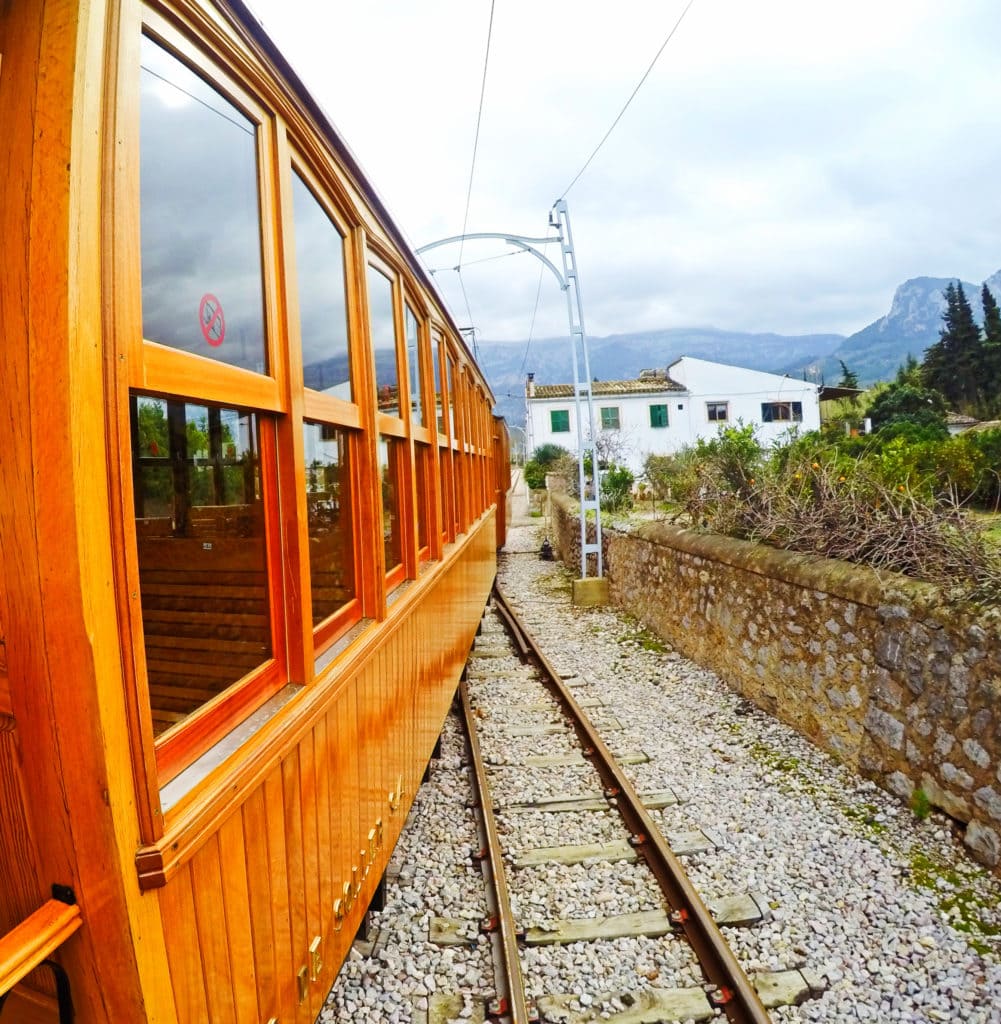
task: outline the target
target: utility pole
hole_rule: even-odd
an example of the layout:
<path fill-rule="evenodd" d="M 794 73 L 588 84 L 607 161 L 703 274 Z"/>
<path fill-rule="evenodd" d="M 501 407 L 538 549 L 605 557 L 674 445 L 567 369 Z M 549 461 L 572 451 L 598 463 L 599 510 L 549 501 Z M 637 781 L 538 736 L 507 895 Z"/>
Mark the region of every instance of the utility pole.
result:
<path fill-rule="evenodd" d="M 467 233 L 438 240 L 420 247 L 415 251 L 420 254 L 438 247 L 471 239 L 499 239 L 536 257 L 553 273 L 566 296 L 574 380 L 573 385 L 577 427 L 578 477 L 580 500 L 580 527 L 581 579 L 574 584 L 574 601 L 579 604 L 577 594 L 587 592 L 589 556 L 593 556 L 596 580 L 603 579 L 602 535 L 600 501 L 600 473 L 596 450 L 590 365 L 579 278 L 566 200 L 560 198 L 549 213 L 549 225 L 557 230 L 557 238 L 534 238 L 510 233 L 492 232 Z M 548 244 L 560 242 L 563 272 L 535 246 Z M 595 542 L 587 542 L 588 513 L 594 513 Z M 592 487 L 587 486 L 586 464 L 590 460 Z M 576 583 L 586 584 L 579 589 Z"/>

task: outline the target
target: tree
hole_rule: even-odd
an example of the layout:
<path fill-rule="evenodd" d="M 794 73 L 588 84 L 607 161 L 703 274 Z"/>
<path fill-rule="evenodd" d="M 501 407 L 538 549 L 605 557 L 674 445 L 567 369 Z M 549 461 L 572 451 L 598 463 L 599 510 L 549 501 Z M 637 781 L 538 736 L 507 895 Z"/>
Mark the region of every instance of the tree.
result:
<path fill-rule="evenodd" d="M 857 373 L 849 369 L 845 362 L 839 359 L 842 372 L 841 378 L 836 386 L 840 387 L 858 389 L 859 383 Z"/>
<path fill-rule="evenodd" d="M 874 429 L 878 431 L 900 423 L 908 423 L 920 427 L 930 427 L 943 436 L 947 433 L 945 419 L 946 403 L 941 393 L 932 389 L 895 381 L 882 390 L 868 409 L 868 415 L 872 420 Z"/>
<path fill-rule="evenodd" d="M 949 283 L 945 292 L 947 307 L 943 315 L 944 326 L 940 332 L 940 339 L 927 349 L 922 367 L 925 386 L 940 392 L 953 407 L 967 412 L 977 407 L 981 394 L 981 381 L 983 366 L 983 349 L 980 330 L 975 321 L 961 282 Z"/>
<path fill-rule="evenodd" d="M 995 298 L 985 282 L 981 294 L 984 316 L 983 360 L 982 387 L 983 400 L 981 411 L 987 419 L 1001 414 L 1001 311 Z"/>

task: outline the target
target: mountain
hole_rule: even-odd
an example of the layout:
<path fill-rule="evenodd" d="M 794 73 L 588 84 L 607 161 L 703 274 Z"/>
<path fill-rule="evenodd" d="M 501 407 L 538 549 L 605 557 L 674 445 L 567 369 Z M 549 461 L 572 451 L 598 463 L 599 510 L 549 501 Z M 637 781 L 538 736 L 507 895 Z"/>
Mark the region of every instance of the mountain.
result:
<path fill-rule="evenodd" d="M 846 340 L 843 335 L 831 334 L 787 336 L 771 333 L 746 333 L 701 327 L 697 328 L 677 328 L 588 338 L 591 376 L 600 380 L 634 379 L 643 368 L 663 368 L 684 355 L 778 373 L 788 364 L 803 367 L 820 363 Z M 537 383 L 565 383 L 573 380 L 571 351 L 568 337 L 535 340 L 528 347 L 522 342 L 498 342 L 482 341 L 477 344 L 477 358 L 497 399 L 496 411 L 514 425 L 524 424 L 524 395 L 526 375 L 533 372 Z"/>
<path fill-rule="evenodd" d="M 840 361 L 856 374 L 862 385 L 892 378 L 909 354 L 921 361 L 925 350 L 938 339 L 946 304 L 943 291 L 955 278 L 916 277 L 898 286 L 887 314 L 847 338 L 837 333 L 789 336 L 770 333 L 745 333 L 705 327 L 667 329 L 589 338 L 591 376 L 603 380 L 635 378 L 643 368 L 663 368 L 683 355 L 833 384 L 842 376 Z M 524 393 L 526 373 L 534 373 L 537 383 L 567 383 L 573 379 L 569 339 L 563 337 L 538 340 L 531 343 L 480 341 L 477 347 L 478 358 L 497 399 L 496 410 L 513 425 L 524 425 Z M 977 320 L 982 323 L 981 285 L 963 281 L 963 288 Z M 984 282 L 1001 302 L 1001 269 Z"/>
<path fill-rule="evenodd" d="M 948 284 L 957 282 L 955 278 L 918 277 L 909 280 L 898 286 L 888 313 L 849 337 L 823 360 L 803 365 L 791 361 L 784 369 L 792 375 L 799 376 L 805 371 L 810 378 L 834 382 L 841 377 L 840 359 L 857 375 L 863 385 L 892 378 L 909 354 L 921 361 L 926 349 L 938 339 L 946 304 L 944 292 Z M 982 323 L 981 285 L 963 281 L 963 289 L 978 322 Z M 996 297 L 1001 297 L 1001 269 L 984 282 Z"/>

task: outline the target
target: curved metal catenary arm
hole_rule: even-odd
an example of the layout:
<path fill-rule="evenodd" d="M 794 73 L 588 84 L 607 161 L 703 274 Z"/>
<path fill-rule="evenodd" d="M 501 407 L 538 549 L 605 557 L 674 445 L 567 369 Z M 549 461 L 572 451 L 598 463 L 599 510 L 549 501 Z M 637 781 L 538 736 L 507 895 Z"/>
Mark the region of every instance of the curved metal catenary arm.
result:
<path fill-rule="evenodd" d="M 603 576 L 602 533 L 600 499 L 600 477 L 595 440 L 591 378 L 581 296 L 566 201 L 562 199 L 557 201 L 550 215 L 550 226 L 557 229 L 557 237 L 536 238 L 501 232 L 466 233 L 434 241 L 416 249 L 418 255 L 435 248 L 472 239 L 496 239 L 534 255 L 553 273 L 566 297 L 574 381 L 573 385 L 576 414 L 578 449 L 578 478 L 580 498 L 580 543 L 581 579 L 587 579 L 589 555 L 596 560 L 596 577 Z M 563 267 L 562 271 L 541 252 L 534 245 L 560 243 Z M 585 463 L 589 453 L 592 467 L 592 495 L 587 497 Z M 589 543 L 587 537 L 587 512 L 593 513 L 595 526 L 595 543 Z M 578 357 L 578 345 L 583 359 L 583 377 Z"/>
<path fill-rule="evenodd" d="M 559 241 L 558 237 L 538 238 L 494 232 L 478 232 L 454 236 L 434 241 L 416 249 L 416 253 L 420 255 L 429 250 L 449 244 L 457 243 L 472 239 L 500 239 L 535 256 L 557 277 L 561 290 L 565 291 L 568 287 L 566 279 L 556 265 L 533 246 L 537 244 L 551 244 Z"/>

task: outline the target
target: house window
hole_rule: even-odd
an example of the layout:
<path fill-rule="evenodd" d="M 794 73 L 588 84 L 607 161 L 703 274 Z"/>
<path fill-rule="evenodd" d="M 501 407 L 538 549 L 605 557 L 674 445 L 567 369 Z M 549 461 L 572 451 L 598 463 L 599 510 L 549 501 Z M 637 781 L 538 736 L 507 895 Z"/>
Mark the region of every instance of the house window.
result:
<path fill-rule="evenodd" d="M 569 432 L 570 428 L 569 419 L 569 410 L 551 410 L 550 414 L 551 426 L 551 432 L 555 433 L 562 432 Z"/>
<path fill-rule="evenodd" d="M 619 407 L 604 407 L 600 409 L 602 430 L 616 430 L 620 429 Z"/>
<path fill-rule="evenodd" d="M 761 417 L 763 422 L 802 422 L 802 402 L 769 402 L 761 404 Z"/>
<path fill-rule="evenodd" d="M 713 422 L 728 422 L 728 402 L 707 402 L 706 404 L 708 421 Z"/>
<path fill-rule="evenodd" d="M 666 404 L 657 404 L 649 406 L 650 422 L 651 428 L 664 428 L 668 426 L 668 409 Z"/>

